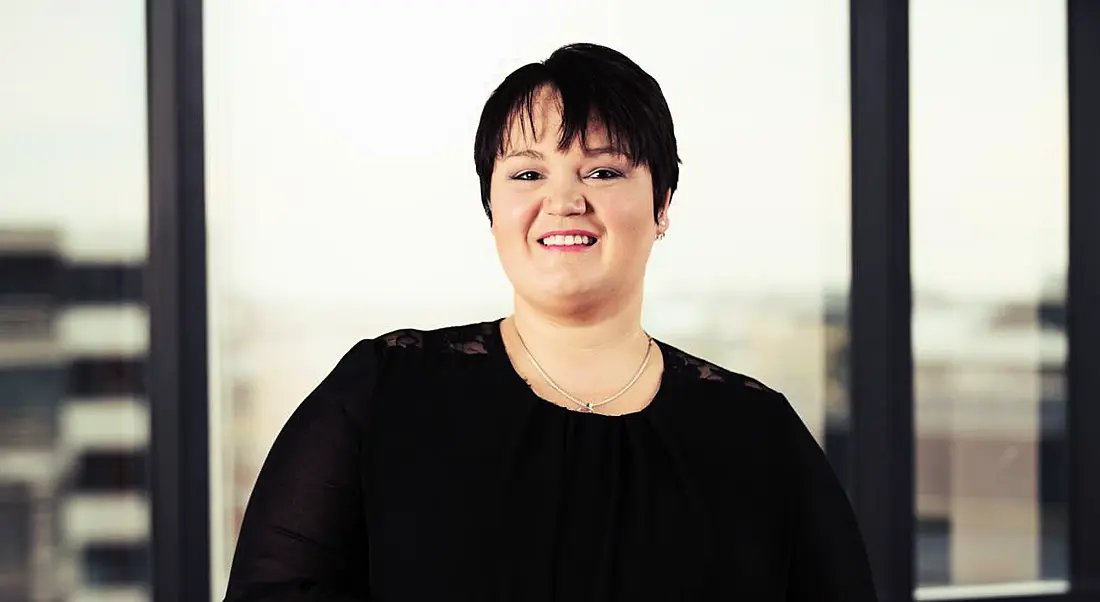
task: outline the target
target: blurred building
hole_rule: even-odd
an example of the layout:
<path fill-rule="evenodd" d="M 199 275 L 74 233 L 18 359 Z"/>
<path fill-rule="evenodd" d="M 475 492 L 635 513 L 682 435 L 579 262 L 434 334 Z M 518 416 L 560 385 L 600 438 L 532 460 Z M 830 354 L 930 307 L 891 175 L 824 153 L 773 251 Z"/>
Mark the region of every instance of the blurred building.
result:
<path fill-rule="evenodd" d="M 914 317 L 917 502 L 920 575 L 924 583 L 993 583 L 1023 580 L 1064 579 L 1067 574 L 1065 518 L 1068 481 L 1066 477 L 1064 368 L 1066 353 L 1064 306 L 1060 295 L 1040 301 L 960 304 L 918 303 Z"/>
<path fill-rule="evenodd" d="M 1052 580 L 1065 579 L 1068 571 L 1066 522 L 1068 487 L 1065 409 L 1065 370 L 1066 344 L 1064 291 L 1051 289 L 1037 301 L 975 300 L 969 303 L 919 294 L 914 307 L 913 339 L 914 359 L 916 530 L 915 534 L 917 582 L 923 586 Z M 846 311 L 841 296 L 831 302 L 826 317 L 830 332 L 829 389 L 825 448 L 844 481 L 851 451 L 848 445 Z"/>
<path fill-rule="evenodd" d="M 111 257 L 110 245 L 98 246 L 94 256 L 84 253 L 51 230 L 0 231 L 0 431 L 0 512 L 4 533 L 0 540 L 0 602 L 137 601 L 148 599 L 148 550 L 150 513 L 146 489 L 147 452 L 149 431 L 144 369 L 148 345 L 148 327 L 141 287 L 141 264 L 125 256 Z"/>
<path fill-rule="evenodd" d="M 0 235 L 0 342 L 0 449 L 0 564 L 0 602 L 55 601 L 56 584 L 52 579 L 60 560 L 60 552 L 55 545 L 59 494 L 63 487 L 65 471 L 59 448 L 59 410 L 65 382 L 65 358 L 56 334 L 56 310 L 52 287 L 58 267 L 56 238 L 47 232 L 11 232 Z"/>

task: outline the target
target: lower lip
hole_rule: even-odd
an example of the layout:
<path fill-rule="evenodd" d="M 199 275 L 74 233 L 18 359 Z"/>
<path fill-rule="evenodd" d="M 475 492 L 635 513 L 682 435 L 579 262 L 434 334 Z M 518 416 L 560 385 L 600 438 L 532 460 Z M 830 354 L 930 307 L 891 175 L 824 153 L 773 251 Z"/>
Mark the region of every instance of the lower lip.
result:
<path fill-rule="evenodd" d="M 595 247 L 597 243 L 590 246 L 582 245 L 574 245 L 552 246 L 545 245 L 541 243 L 537 244 L 545 250 L 566 253 L 580 253 L 588 251 Z"/>

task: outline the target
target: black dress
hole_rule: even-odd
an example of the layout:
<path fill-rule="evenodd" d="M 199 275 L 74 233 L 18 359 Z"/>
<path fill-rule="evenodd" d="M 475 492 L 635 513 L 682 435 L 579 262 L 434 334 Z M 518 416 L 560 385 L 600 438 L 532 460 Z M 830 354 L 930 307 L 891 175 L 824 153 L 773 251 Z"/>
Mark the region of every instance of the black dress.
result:
<path fill-rule="evenodd" d="M 268 455 L 248 505 L 233 562 L 226 601 L 396 602 L 477 600 L 540 601 L 869 601 L 875 599 L 865 550 L 846 496 L 816 443 L 783 396 L 746 377 L 721 369 L 661 342 L 665 371 L 658 394 L 642 412 L 615 417 L 571 411 L 537 397 L 512 367 L 503 347 L 498 321 L 431 331 L 401 331 L 357 344 L 291 416 Z"/>

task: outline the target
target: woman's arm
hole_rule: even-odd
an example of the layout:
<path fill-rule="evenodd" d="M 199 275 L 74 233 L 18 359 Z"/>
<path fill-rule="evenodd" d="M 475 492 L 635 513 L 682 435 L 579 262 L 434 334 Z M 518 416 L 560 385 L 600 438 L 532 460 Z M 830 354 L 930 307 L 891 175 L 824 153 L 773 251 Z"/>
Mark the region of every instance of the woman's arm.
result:
<path fill-rule="evenodd" d="M 790 452 L 792 485 L 790 502 L 793 545 L 787 592 L 788 602 L 873 602 L 877 600 L 865 546 L 849 501 L 820 447 L 786 399 L 780 394 L 786 435 L 783 442 Z"/>
<path fill-rule="evenodd" d="M 288 420 L 268 454 L 251 495 L 243 520 L 229 580 L 225 602 L 363 602 L 368 599 L 367 544 L 362 476 L 363 440 L 368 402 L 376 369 L 371 341 L 362 341 L 349 351 L 319 386 L 305 399 Z"/>

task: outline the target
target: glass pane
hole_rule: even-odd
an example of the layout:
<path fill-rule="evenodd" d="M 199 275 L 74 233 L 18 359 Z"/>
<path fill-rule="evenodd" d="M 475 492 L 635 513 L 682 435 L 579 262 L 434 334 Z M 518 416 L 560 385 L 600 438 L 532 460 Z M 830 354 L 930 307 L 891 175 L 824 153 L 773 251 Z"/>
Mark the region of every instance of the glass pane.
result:
<path fill-rule="evenodd" d="M 849 220 L 848 4 L 842 0 L 633 3 L 599 0 L 563 0 L 547 13 L 543 3 L 498 0 L 456 4 L 419 0 L 411 6 L 381 3 L 207 3 L 206 12 L 208 206 L 212 309 L 214 450 L 222 470 L 214 479 L 215 591 L 222 590 L 239 522 L 259 465 L 288 415 L 355 341 L 404 326 L 427 328 L 500 318 L 511 310 L 511 289 L 500 268 L 481 206 L 471 150 L 482 104 L 506 74 L 570 41 L 589 40 L 620 49 L 657 77 L 671 105 L 684 164 L 671 211 L 672 229 L 655 250 L 647 280 L 646 327 L 657 336 L 739 372 L 751 374 L 784 391 L 831 454 L 842 454 L 847 436 L 845 369 Z"/>
<path fill-rule="evenodd" d="M 952 0 L 914 0 L 911 5 L 912 250 L 915 303 L 913 316 L 917 439 L 917 571 L 921 597 L 950 597 L 1063 590 L 1067 571 L 1065 400 L 1063 380 L 1066 345 L 1064 322 L 1067 255 L 1067 152 L 1065 3 L 1031 0 L 962 3 Z"/>
<path fill-rule="evenodd" d="M 88 3 L 72 0 L 0 3 L 0 45 L 3 56 L 19 58 L 0 62 L 0 310 L 0 601 L 109 600 L 123 602 L 149 600 L 149 509 L 145 472 L 149 433 L 144 369 L 148 348 L 147 317 L 141 294 L 141 276 L 146 260 L 147 181 L 144 5 L 140 2 Z"/>

